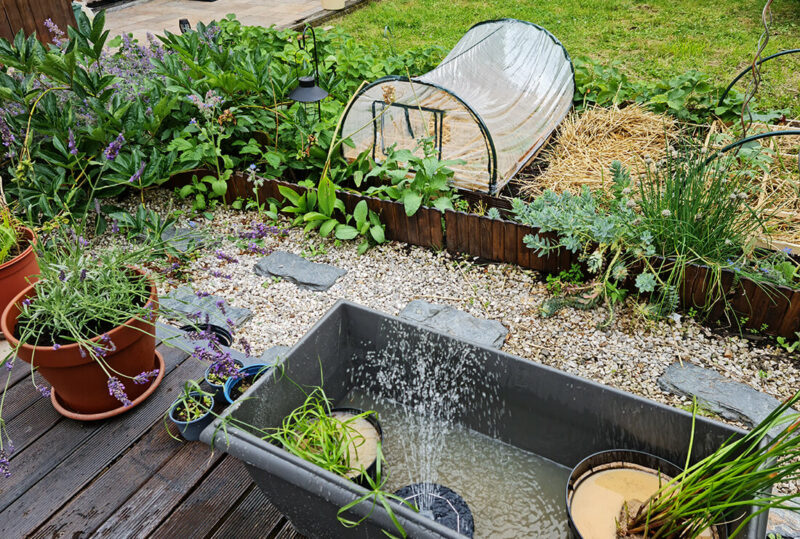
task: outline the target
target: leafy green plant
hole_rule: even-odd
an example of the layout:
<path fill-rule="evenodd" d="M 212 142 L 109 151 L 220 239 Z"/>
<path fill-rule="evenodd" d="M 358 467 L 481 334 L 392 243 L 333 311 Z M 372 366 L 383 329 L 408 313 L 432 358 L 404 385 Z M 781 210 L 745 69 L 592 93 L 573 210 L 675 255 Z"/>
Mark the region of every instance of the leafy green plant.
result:
<path fill-rule="evenodd" d="M 561 295 L 562 291 L 566 285 L 574 285 L 583 282 L 584 276 L 579 265 L 573 264 L 569 270 L 563 270 L 557 275 L 546 275 L 546 289 L 556 296 Z"/>
<path fill-rule="evenodd" d="M 8 207 L 4 204 L 0 204 L 0 263 L 5 263 L 11 255 L 14 249 L 18 247 L 20 238 L 19 229 L 19 225 Z"/>
<path fill-rule="evenodd" d="M 800 346 L 800 333 L 795 333 L 796 340 L 790 343 L 787 339 L 781 336 L 776 338 L 778 345 L 788 352 L 792 353 L 796 351 Z"/>
<path fill-rule="evenodd" d="M 108 216 L 112 221 L 112 227 L 116 226 L 120 230 L 126 232 L 129 239 L 144 238 L 156 245 L 164 243 L 163 235 L 167 229 L 175 225 L 176 221 L 174 217 L 163 218 L 159 213 L 140 204 L 134 213 L 130 213 L 125 211 L 109 211 Z M 175 255 L 177 253 L 171 252 L 169 254 Z"/>
<path fill-rule="evenodd" d="M 358 248 L 358 253 L 362 254 L 373 245 L 385 242 L 384 226 L 374 212 L 368 208 L 366 201 L 362 200 L 355 207 L 352 215 L 347 214 L 343 202 L 336 197 L 336 185 L 325 175 L 320 181 L 316 190 L 310 187 L 301 195 L 292 189 L 284 186 L 279 186 L 279 191 L 288 201 L 281 211 L 296 215 L 291 225 L 296 226 L 303 224 L 306 231 L 318 229 L 321 236 L 326 237 L 332 233 L 338 240 L 351 240 L 360 236 L 362 240 Z"/>
<path fill-rule="evenodd" d="M 388 180 L 391 185 L 381 185 L 368 188 L 365 194 L 373 196 L 387 196 L 391 199 L 402 202 L 407 216 L 413 216 L 421 206 L 432 206 L 440 210 L 453 209 L 454 190 L 450 183 L 454 173 L 448 166 L 464 162 L 460 160 L 440 160 L 436 158 L 432 138 L 421 139 L 418 150 L 422 149 L 424 158 L 409 150 L 397 150 L 395 144 L 386 151 L 386 157 L 383 163 L 370 171 L 365 178 L 375 177 Z"/>
<path fill-rule="evenodd" d="M 689 465 L 694 434 L 694 417 L 685 470 L 665 484 L 636 511 L 628 515 L 625 530 L 628 535 L 641 534 L 647 537 L 695 537 L 710 527 L 743 518 L 731 536 L 737 536 L 752 519 L 771 509 L 780 508 L 794 510 L 794 506 L 786 503 L 795 498 L 795 494 L 771 494 L 774 485 L 800 478 L 800 438 L 795 431 L 800 424 L 800 414 L 794 413 L 792 407 L 800 401 L 800 391 L 778 407 L 743 437 L 729 439 L 717 451 L 693 465 Z M 748 514 L 747 506 L 754 506 L 756 510 Z"/>
<path fill-rule="evenodd" d="M 365 437 L 352 426 L 360 420 L 376 413 L 364 412 L 344 419 L 332 415 L 330 401 L 321 387 L 317 387 L 308 393 L 303 404 L 286 416 L 281 425 L 267 438 L 277 443 L 289 452 L 328 471 L 347 478 L 365 474 L 363 463 L 351 462 L 351 455 L 366 443 Z"/>

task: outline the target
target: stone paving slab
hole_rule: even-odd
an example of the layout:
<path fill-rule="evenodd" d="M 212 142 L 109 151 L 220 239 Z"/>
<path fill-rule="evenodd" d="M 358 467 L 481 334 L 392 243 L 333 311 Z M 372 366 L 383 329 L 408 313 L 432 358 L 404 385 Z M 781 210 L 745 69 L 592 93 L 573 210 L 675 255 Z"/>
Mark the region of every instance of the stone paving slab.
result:
<path fill-rule="evenodd" d="M 470 341 L 481 345 L 501 349 L 508 331 L 500 322 L 493 320 L 481 319 L 447 305 L 440 305 L 427 302 L 423 300 L 413 300 L 398 314 L 400 318 L 416 322 L 454 337 Z"/>
<path fill-rule="evenodd" d="M 241 23 L 248 25 L 288 27 L 293 26 L 308 18 L 324 13 L 332 13 L 322 9 L 320 0 L 219 0 L 212 2 L 193 0 L 151 0 L 143 2 L 136 2 L 110 9 L 106 15 L 106 29 L 110 31 L 111 37 L 124 33 L 130 33 L 141 42 L 145 42 L 147 33 L 160 34 L 167 30 L 173 33 L 179 33 L 178 20 L 184 18 L 188 19 L 194 29 L 199 21 L 206 23 L 225 18 L 227 14 L 233 13 Z"/>
<path fill-rule="evenodd" d="M 229 317 L 236 327 L 253 316 L 249 309 L 233 307 L 227 304 L 226 300 L 219 296 L 211 295 L 200 298 L 190 286 L 182 286 L 160 299 L 161 308 L 161 314 L 170 319 L 177 320 L 176 312 L 188 316 L 199 311 L 201 315 L 199 322 L 204 323 L 205 314 L 209 314 L 209 323 L 226 328 Z M 219 300 L 225 301 L 225 313 L 216 305 Z"/>
<path fill-rule="evenodd" d="M 258 275 L 266 277 L 280 277 L 296 284 L 301 288 L 317 291 L 326 291 L 336 282 L 338 278 L 346 274 L 345 270 L 326 264 L 313 263 L 298 255 L 282 251 L 276 251 L 261 260 L 254 266 L 254 272 Z"/>
<path fill-rule="evenodd" d="M 690 397 L 696 396 L 700 403 L 714 413 L 728 420 L 740 421 L 750 426 L 756 425 L 769 415 L 780 403 L 777 399 L 760 392 L 745 384 L 728 379 L 715 371 L 684 362 L 670 365 L 658 380 L 659 386 L 666 391 Z"/>

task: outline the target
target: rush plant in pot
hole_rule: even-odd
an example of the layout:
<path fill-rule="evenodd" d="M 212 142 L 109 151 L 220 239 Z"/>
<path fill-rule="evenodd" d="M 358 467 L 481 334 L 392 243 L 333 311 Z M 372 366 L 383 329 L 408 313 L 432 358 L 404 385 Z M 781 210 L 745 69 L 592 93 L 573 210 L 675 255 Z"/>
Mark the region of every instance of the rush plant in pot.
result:
<path fill-rule="evenodd" d="M 90 243 L 78 232 L 64 225 L 43 233 L 36 248 L 41 272 L 39 280 L 19 293 L 6 308 L 0 318 L 3 333 L 12 350 L 0 363 L 9 366 L 16 356 L 30 364 L 33 381 L 45 396 L 49 396 L 60 413 L 76 419 L 99 419 L 103 416 L 121 413 L 153 391 L 163 376 L 163 361 L 155 350 L 154 325 L 158 310 L 157 290 L 154 282 L 138 267 L 150 260 L 151 246 L 114 246 L 90 249 Z M 52 385 L 53 390 L 35 380 L 37 372 Z"/>
<path fill-rule="evenodd" d="M 786 503 L 797 497 L 797 494 L 771 494 L 775 485 L 800 479 L 800 430 L 800 415 L 790 409 L 800 401 L 799 392 L 779 406 L 745 436 L 727 441 L 719 450 L 691 466 L 687 465 L 683 472 L 663 485 L 654 495 L 637 509 L 628 514 L 624 529 L 626 535 L 638 534 L 653 538 L 684 537 L 696 537 L 708 527 L 743 518 L 731 535 L 736 536 L 754 517 L 773 508 L 796 510 L 796 506 Z M 748 507 L 756 508 L 748 515 Z"/>
<path fill-rule="evenodd" d="M 363 475 L 368 475 L 368 470 L 377 460 L 376 450 L 380 434 L 379 429 L 367 421 L 375 416 L 375 412 L 338 413 L 337 409 L 333 408 L 321 387 L 315 387 L 308 395 L 304 403 L 285 417 L 281 425 L 268 437 L 291 453 L 324 469 L 347 478 L 353 479 Z"/>

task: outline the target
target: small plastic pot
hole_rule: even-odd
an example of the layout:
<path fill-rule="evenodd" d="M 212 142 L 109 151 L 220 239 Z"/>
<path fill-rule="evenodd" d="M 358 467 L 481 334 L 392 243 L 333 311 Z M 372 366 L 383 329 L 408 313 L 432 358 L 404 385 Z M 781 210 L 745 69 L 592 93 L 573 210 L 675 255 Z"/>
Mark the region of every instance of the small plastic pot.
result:
<path fill-rule="evenodd" d="M 241 378 L 231 377 L 227 379 L 224 388 L 224 396 L 227 402 L 231 405 L 238 397 L 238 387 L 245 381 L 249 380 L 252 382 L 258 373 L 262 371 L 262 375 L 269 371 L 269 366 L 264 364 L 254 364 L 240 369 L 239 372 L 242 376 Z"/>
<path fill-rule="evenodd" d="M 186 332 L 204 331 L 208 330 L 216 336 L 222 346 L 230 346 L 233 342 L 233 335 L 226 328 L 212 324 L 197 324 L 195 325 L 189 324 L 180 327 L 179 329 Z"/>
<path fill-rule="evenodd" d="M 182 403 L 182 398 L 173 402 L 169 410 L 169 418 L 178 428 L 183 438 L 189 441 L 194 441 L 199 440 L 200 432 L 212 421 L 214 417 L 210 410 L 206 412 L 203 416 L 191 421 L 183 421 L 175 417 L 174 413 L 178 405 Z M 193 397 L 202 398 L 202 394 L 195 392 L 190 393 Z"/>
<path fill-rule="evenodd" d="M 211 381 L 209 377 L 211 373 L 212 364 L 206 369 L 204 377 L 205 381 L 214 391 L 214 398 L 216 402 L 225 402 L 224 388 L 225 384 L 217 384 Z M 243 363 L 239 361 L 234 361 L 235 364 L 240 371 L 243 367 Z"/>
<path fill-rule="evenodd" d="M 371 413 L 364 418 L 376 429 L 378 435 L 378 439 L 381 444 L 383 441 L 383 435 L 382 428 L 377 418 L 377 414 Z M 351 414 L 355 416 L 365 413 L 365 410 L 347 407 L 331 408 L 331 414 L 338 412 Z M 366 474 L 374 480 L 376 479 L 377 469 L 377 457 L 365 470 Z M 368 487 L 368 483 L 362 474 L 352 479 L 354 482 L 366 488 Z"/>

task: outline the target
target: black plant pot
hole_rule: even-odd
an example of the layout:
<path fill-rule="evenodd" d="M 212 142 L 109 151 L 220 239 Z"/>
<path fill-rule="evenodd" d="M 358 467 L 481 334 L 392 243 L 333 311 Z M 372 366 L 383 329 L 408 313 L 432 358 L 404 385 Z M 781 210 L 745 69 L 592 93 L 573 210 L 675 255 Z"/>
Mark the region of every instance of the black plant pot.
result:
<path fill-rule="evenodd" d="M 233 342 L 233 337 L 230 331 L 229 331 L 223 327 L 213 324 L 197 324 L 195 325 L 190 324 L 180 327 L 180 330 L 187 332 L 205 331 L 208 330 L 216 336 L 222 346 L 230 346 Z"/>
<path fill-rule="evenodd" d="M 178 399 L 170 406 L 169 413 L 169 418 L 178 428 L 183 438 L 189 441 L 194 441 L 199 440 L 200 434 L 207 425 L 211 422 L 214 417 L 210 409 L 201 417 L 191 421 L 183 421 L 175 417 L 174 413 L 179 404 L 181 404 L 182 399 Z M 201 397 L 200 393 L 194 392 L 190 394 L 195 397 Z"/>

